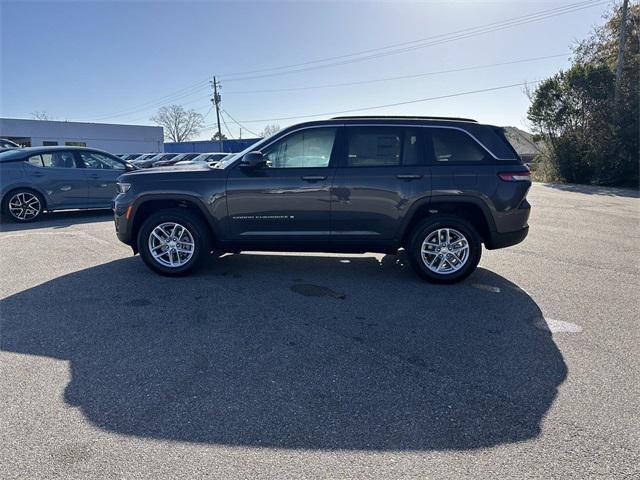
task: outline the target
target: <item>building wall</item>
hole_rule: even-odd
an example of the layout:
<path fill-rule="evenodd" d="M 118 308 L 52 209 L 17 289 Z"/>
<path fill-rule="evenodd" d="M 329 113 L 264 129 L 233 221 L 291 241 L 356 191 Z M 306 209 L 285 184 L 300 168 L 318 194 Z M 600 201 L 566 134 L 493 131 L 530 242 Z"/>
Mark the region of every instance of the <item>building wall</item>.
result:
<path fill-rule="evenodd" d="M 211 153 L 220 152 L 220 142 L 216 141 L 189 141 L 185 142 L 164 143 L 164 151 L 174 153 L 189 153 L 193 152 L 206 153 Z M 249 138 L 251 139 L 233 140 L 223 140 L 223 147 L 222 151 L 228 153 L 234 153 L 239 152 L 247 148 L 251 145 L 262 139 L 260 138 Z"/>
<path fill-rule="evenodd" d="M 148 126 L 52 121 L 0 118 L 0 138 L 7 138 L 11 139 L 22 138 L 30 139 L 31 146 L 41 146 L 46 142 L 55 142 L 59 145 L 63 146 L 68 143 L 83 143 L 88 147 L 99 148 L 116 154 L 121 153 L 140 153 L 163 152 L 163 127 Z"/>

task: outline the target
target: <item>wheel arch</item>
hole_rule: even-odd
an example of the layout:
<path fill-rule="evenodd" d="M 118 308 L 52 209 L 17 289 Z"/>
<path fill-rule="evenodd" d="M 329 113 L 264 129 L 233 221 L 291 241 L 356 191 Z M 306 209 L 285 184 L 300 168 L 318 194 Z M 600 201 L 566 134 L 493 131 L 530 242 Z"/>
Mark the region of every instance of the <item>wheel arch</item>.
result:
<path fill-rule="evenodd" d="M 421 221 L 429 216 L 440 214 L 446 214 L 458 216 L 468 221 L 476 230 L 484 243 L 490 240 L 492 230 L 495 231 L 495 223 L 487 205 L 479 199 L 468 196 L 443 196 L 432 198 L 428 201 L 423 201 L 415 205 L 404 226 L 402 233 L 400 242 L 401 246 L 405 246 L 410 237 L 415 226 Z"/>
<path fill-rule="evenodd" d="M 135 240 L 144 221 L 150 215 L 160 210 L 175 208 L 183 208 L 195 215 L 201 220 L 208 230 L 212 245 L 218 237 L 218 227 L 212 220 L 211 216 L 205 207 L 199 199 L 189 195 L 178 194 L 174 195 L 150 195 L 142 197 L 136 201 L 132 210 L 131 230 L 132 246 L 137 254 L 137 246 Z"/>

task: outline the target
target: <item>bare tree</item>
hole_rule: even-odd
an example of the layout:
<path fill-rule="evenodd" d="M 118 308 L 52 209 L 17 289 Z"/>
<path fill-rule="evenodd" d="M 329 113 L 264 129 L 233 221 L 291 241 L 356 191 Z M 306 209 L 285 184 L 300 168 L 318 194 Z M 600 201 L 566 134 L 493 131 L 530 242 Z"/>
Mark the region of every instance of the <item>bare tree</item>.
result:
<path fill-rule="evenodd" d="M 261 137 L 265 138 L 270 136 L 280 131 L 280 126 L 277 124 L 267 124 L 264 128 L 261 133 Z"/>
<path fill-rule="evenodd" d="M 156 114 L 149 119 L 158 125 L 163 127 L 165 138 L 173 142 L 180 142 L 185 141 L 199 134 L 204 125 L 204 116 L 192 109 L 187 111 L 181 105 L 171 105 L 169 106 L 161 107 Z"/>
<path fill-rule="evenodd" d="M 39 120 L 53 120 L 53 118 L 45 111 L 35 111 L 31 113 L 31 115 L 32 119 Z"/>

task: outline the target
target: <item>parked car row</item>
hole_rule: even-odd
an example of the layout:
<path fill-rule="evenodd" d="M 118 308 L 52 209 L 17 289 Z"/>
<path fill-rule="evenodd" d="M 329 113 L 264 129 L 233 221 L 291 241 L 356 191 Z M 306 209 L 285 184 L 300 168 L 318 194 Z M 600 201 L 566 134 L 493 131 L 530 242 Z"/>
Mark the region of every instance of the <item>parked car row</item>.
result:
<path fill-rule="evenodd" d="M 124 160 L 131 162 L 139 168 L 164 167 L 179 164 L 177 165 L 205 162 L 213 162 L 218 161 L 229 155 L 228 153 L 199 153 L 171 153 L 121 154 L 117 156 Z"/>

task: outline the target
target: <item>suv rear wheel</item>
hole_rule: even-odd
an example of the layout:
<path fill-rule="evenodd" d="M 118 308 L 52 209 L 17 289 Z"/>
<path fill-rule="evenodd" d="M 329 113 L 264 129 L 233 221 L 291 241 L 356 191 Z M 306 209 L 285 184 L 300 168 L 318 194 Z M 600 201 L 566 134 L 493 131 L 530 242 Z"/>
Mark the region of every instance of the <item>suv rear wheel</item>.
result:
<path fill-rule="evenodd" d="M 180 209 L 168 209 L 153 214 L 144 221 L 138 233 L 137 241 L 138 249 L 143 260 L 151 269 L 163 275 L 172 276 L 182 276 L 190 273 L 201 264 L 209 250 L 209 240 L 206 228 L 200 219 L 186 210 Z"/>
<path fill-rule="evenodd" d="M 438 215 L 428 218 L 418 224 L 414 229 L 407 247 L 409 259 L 414 270 L 423 278 L 433 283 L 454 283 L 462 280 L 471 274 L 476 268 L 480 260 L 482 247 L 480 237 L 471 224 L 460 217 L 445 215 Z"/>

